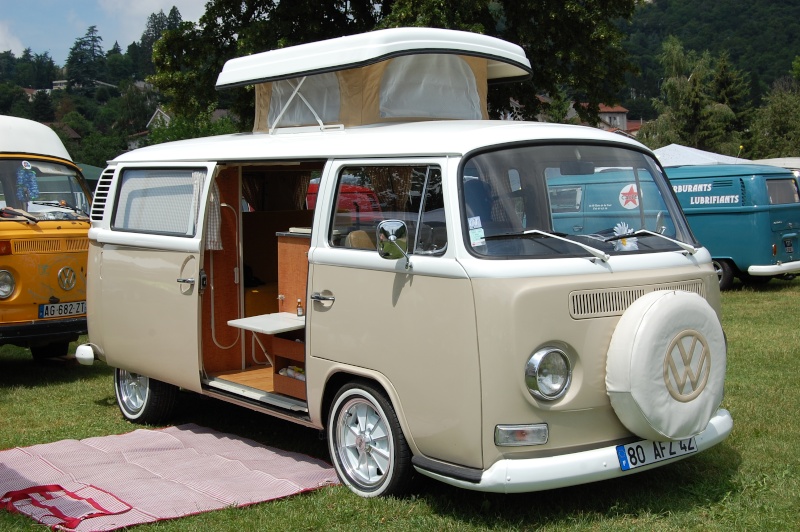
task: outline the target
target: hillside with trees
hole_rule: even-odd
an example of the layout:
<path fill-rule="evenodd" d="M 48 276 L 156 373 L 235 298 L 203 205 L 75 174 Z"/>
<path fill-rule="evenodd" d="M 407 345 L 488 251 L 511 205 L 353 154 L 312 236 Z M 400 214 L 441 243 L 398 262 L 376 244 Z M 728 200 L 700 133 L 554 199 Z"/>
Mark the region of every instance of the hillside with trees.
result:
<path fill-rule="evenodd" d="M 627 35 L 624 47 L 639 72 L 627 76 L 627 94 L 620 95 L 624 105 L 628 104 L 632 110 L 638 107 L 631 103 L 632 97 L 653 98 L 659 95 L 664 76 L 658 59 L 662 52 L 662 44 L 671 36 L 677 38 L 686 50 L 700 53 L 707 51 L 715 57 L 725 54 L 729 63 L 744 74 L 750 90 L 750 97 L 752 105 L 759 105 L 761 96 L 768 91 L 775 81 L 790 74 L 794 58 L 800 54 L 800 3 L 793 0 L 752 0 L 745 2 L 738 0 L 651 0 L 639 5 L 630 25 L 622 25 Z M 651 109 L 644 118 L 653 118 Z M 640 118 L 634 113 L 632 118 Z"/>

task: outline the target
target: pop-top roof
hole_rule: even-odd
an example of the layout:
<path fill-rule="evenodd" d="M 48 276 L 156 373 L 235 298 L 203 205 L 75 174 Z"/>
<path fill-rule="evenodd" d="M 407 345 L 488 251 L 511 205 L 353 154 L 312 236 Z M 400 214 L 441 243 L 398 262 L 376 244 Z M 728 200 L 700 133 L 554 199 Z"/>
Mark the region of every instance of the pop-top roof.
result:
<path fill-rule="evenodd" d="M 29 154 L 43 155 L 60 158 L 69 161 L 73 161 L 59 137 L 50 127 L 31 120 L 9 116 L 0 116 L 0 153 Z"/>
<path fill-rule="evenodd" d="M 247 85 L 360 67 L 376 63 L 395 57 L 419 54 L 454 54 L 484 58 L 488 60 L 488 82 L 494 82 L 523 80 L 530 77 L 531 67 L 523 49 L 517 45 L 492 37 L 463 31 L 429 28 L 393 28 L 273 50 L 229 60 L 218 77 L 216 88 L 223 88 Z"/>

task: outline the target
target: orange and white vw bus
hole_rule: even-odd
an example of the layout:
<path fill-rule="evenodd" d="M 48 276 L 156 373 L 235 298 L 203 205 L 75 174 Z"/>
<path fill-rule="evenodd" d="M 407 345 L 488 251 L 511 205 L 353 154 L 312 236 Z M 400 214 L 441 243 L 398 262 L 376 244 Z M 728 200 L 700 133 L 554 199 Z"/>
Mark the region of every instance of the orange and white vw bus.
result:
<path fill-rule="evenodd" d="M 0 115 L 0 345 L 10 344 L 30 348 L 34 359 L 67 355 L 68 344 L 87 332 L 86 317 L 86 267 L 91 194 L 81 173 L 54 131 L 45 125 L 30 120 Z"/>
<path fill-rule="evenodd" d="M 124 417 L 152 424 L 167 419 L 180 388 L 326 431 L 332 461 L 343 483 L 360 496 L 375 496 L 403 492 L 414 471 L 466 489 L 501 492 L 533 491 L 629 475 L 694 455 L 724 440 L 733 427 L 730 414 L 721 408 L 727 349 L 719 318 L 719 287 L 708 252 L 695 241 L 653 152 L 631 139 L 592 128 L 551 124 L 487 120 L 487 85 L 529 77 L 530 63 L 519 46 L 482 35 L 439 29 L 397 28 L 271 51 L 228 61 L 218 79 L 218 87 L 254 85 L 256 98 L 256 132 L 161 144 L 127 153 L 110 162 L 100 179 L 92 208 L 87 293 L 90 343 L 80 346 L 76 355 L 85 364 L 100 358 L 115 368 L 115 394 Z M 590 184 L 612 169 L 625 183 L 626 218 L 613 219 L 597 204 L 585 214 L 607 220 L 599 230 L 592 220 L 566 234 L 553 227 L 565 205 L 556 185 L 562 175 Z M 312 206 L 307 198 L 312 180 L 317 192 Z M 341 201 L 355 191 L 367 201 Z"/>

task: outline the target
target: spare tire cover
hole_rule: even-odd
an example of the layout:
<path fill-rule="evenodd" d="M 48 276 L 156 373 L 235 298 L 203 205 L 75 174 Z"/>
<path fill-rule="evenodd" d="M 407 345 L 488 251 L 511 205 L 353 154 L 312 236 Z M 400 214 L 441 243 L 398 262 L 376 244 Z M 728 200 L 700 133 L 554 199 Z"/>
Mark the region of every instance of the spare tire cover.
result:
<path fill-rule="evenodd" d="M 656 291 L 644 295 L 631 304 L 623 314 L 612 336 L 606 363 L 606 389 L 616 414 L 625 427 L 641 438 L 653 440 L 677 440 L 692 437 L 703 431 L 722 401 L 726 366 L 726 344 L 723 331 L 717 315 L 704 298 L 696 294 L 683 291 Z"/>

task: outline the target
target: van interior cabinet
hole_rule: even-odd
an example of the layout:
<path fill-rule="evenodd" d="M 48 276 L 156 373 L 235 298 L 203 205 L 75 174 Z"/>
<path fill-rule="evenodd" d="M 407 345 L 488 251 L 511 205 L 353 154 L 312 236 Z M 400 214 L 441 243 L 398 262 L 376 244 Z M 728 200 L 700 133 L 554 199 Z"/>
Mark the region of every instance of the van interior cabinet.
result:
<path fill-rule="evenodd" d="M 310 234 L 288 232 L 290 233 L 278 233 L 278 304 L 281 312 L 297 314 L 298 299 L 305 315 L 306 291 L 308 272 L 308 252 L 310 244 Z M 280 375 L 280 370 L 289 366 L 301 367 L 305 371 L 305 349 L 301 338 L 297 338 L 293 341 L 274 337 L 272 350 L 274 374 L 274 392 L 306 400 L 305 382 L 289 376 Z"/>
<path fill-rule="evenodd" d="M 288 375 L 283 375 L 279 372 L 291 366 L 305 370 L 305 348 L 304 339 L 305 317 L 297 314 L 298 299 L 304 311 L 306 304 L 306 289 L 308 270 L 308 262 L 307 255 L 310 243 L 310 233 L 277 233 L 278 248 L 278 312 L 255 315 L 228 321 L 228 325 L 259 334 L 259 342 L 272 360 L 272 391 L 299 399 L 306 400 L 306 390 L 304 381 Z"/>

